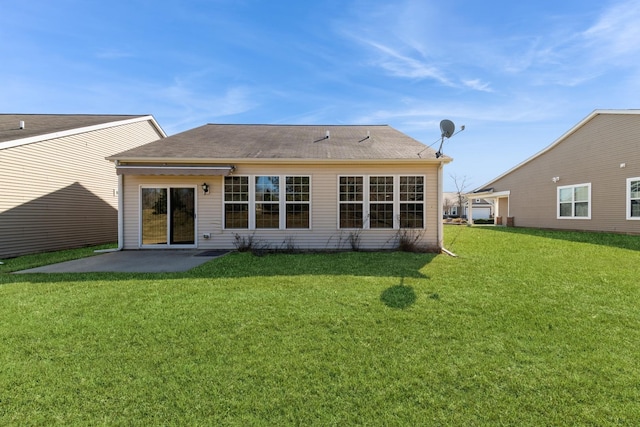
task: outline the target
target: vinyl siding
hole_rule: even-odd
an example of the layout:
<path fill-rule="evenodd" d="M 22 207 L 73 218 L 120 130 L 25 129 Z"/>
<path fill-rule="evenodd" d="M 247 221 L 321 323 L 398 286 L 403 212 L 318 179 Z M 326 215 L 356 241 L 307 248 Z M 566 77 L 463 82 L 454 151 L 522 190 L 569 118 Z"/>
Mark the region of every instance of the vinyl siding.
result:
<path fill-rule="evenodd" d="M 640 114 L 598 114 L 553 148 L 490 184 L 496 192 L 510 190 L 509 215 L 514 217 L 515 225 L 525 227 L 613 232 L 640 234 L 640 222 L 626 220 L 626 178 L 640 176 Z M 591 183 L 591 219 L 557 219 L 557 187 Z M 559 181 L 554 183 L 551 177 L 560 177 Z M 501 207 L 501 216 L 507 216 Z"/>
<path fill-rule="evenodd" d="M 426 198 L 425 209 L 425 226 L 422 243 L 431 246 L 437 246 L 438 230 L 437 166 L 409 164 L 400 168 L 396 165 L 299 165 L 248 165 L 238 164 L 234 176 L 248 175 L 311 176 L 311 229 L 255 230 L 224 230 L 223 225 L 223 177 L 179 176 L 126 176 L 124 184 L 124 218 L 124 249 L 138 249 L 140 232 L 139 207 L 140 189 L 141 185 L 166 186 L 197 186 L 196 202 L 197 206 L 197 247 L 201 249 L 234 249 L 235 234 L 242 236 L 251 236 L 272 248 L 286 247 L 287 241 L 291 240 L 297 249 L 350 249 L 348 238 L 351 230 L 340 230 L 337 225 L 338 199 L 338 177 L 345 175 L 419 175 L 425 177 Z M 361 230 L 361 249 L 390 249 L 395 247 L 398 230 Z M 203 195 L 199 185 L 206 181 L 211 187 L 208 195 Z M 205 233 L 211 233 L 211 239 L 203 239 Z"/>
<path fill-rule="evenodd" d="M 117 241 L 117 179 L 114 164 L 104 159 L 109 155 L 156 140 L 161 136 L 148 120 L 9 148 L 0 151 L 0 259 L 24 254 L 92 245 Z"/>

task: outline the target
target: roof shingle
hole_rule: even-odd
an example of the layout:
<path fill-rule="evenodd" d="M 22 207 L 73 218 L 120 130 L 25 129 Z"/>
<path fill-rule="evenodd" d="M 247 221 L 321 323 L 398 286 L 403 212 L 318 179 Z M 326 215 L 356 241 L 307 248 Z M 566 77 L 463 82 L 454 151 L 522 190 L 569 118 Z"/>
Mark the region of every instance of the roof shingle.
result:
<path fill-rule="evenodd" d="M 108 157 L 110 160 L 137 161 L 165 159 L 175 161 L 183 159 L 210 161 L 220 159 L 332 159 L 336 160 L 421 159 L 435 159 L 435 151 L 403 133 L 387 125 L 269 125 L 209 124 Z"/>
<path fill-rule="evenodd" d="M 82 114 L 78 115 L 70 114 L 0 114 L 0 143 L 10 141 L 80 128 L 141 117 L 145 117 L 140 115 L 94 115 Z M 20 129 L 20 121 L 24 121 L 25 127 Z"/>

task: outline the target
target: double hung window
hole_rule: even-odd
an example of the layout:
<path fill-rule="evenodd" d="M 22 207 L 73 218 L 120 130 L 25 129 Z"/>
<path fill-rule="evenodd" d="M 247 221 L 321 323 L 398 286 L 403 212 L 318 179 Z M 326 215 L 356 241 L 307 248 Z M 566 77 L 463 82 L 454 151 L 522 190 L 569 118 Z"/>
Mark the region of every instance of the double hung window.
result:
<path fill-rule="evenodd" d="M 405 176 L 400 178 L 400 228 L 424 228 L 424 177 L 418 176 Z"/>
<path fill-rule="evenodd" d="M 364 179 L 362 176 L 344 176 L 339 178 L 339 224 L 340 228 L 363 228 L 364 196 L 364 189 L 363 185 Z"/>
<path fill-rule="evenodd" d="M 575 185 L 558 187 L 558 199 L 557 214 L 559 219 L 571 218 L 578 219 L 590 219 L 591 215 L 591 184 L 581 184 Z"/>
<path fill-rule="evenodd" d="M 286 210 L 286 223 L 285 225 L 287 229 L 294 228 L 309 228 L 310 222 L 310 178 L 307 176 L 286 176 L 286 198 L 285 202 Z"/>
<path fill-rule="evenodd" d="M 224 220 L 225 228 L 242 229 L 249 228 L 249 177 L 245 176 L 226 176 L 224 183 Z"/>

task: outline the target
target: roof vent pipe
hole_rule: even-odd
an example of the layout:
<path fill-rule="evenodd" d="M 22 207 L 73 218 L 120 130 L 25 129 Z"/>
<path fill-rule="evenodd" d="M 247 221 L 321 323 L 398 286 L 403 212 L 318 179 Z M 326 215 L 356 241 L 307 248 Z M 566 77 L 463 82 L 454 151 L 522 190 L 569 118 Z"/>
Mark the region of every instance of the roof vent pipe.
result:
<path fill-rule="evenodd" d="M 25 121 L 20 121 L 19 124 L 19 129 L 24 129 L 25 127 Z"/>
<path fill-rule="evenodd" d="M 325 139 L 329 139 L 330 137 L 330 131 L 328 130 L 327 129 Z"/>

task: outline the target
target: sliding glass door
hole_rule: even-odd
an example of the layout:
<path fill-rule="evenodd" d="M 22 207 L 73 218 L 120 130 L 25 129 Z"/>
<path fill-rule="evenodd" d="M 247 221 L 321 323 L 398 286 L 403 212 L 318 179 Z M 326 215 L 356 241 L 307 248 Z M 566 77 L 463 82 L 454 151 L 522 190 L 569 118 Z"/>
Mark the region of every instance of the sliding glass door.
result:
<path fill-rule="evenodd" d="M 172 245 L 184 245 L 191 246 L 195 244 L 195 188 L 169 187 L 160 187 L 156 188 L 141 188 L 141 246 Z"/>

